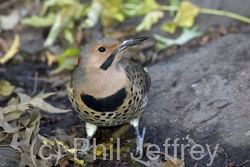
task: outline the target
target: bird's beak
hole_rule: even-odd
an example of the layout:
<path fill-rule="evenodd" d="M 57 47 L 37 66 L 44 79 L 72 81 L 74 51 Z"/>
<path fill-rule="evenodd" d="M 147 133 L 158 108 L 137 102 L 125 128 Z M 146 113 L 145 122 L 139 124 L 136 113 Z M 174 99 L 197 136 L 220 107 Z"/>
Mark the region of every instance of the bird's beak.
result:
<path fill-rule="evenodd" d="M 149 38 L 147 37 L 137 37 L 132 39 L 126 40 L 120 45 L 116 48 L 118 52 L 120 52 L 130 47 L 140 43 L 145 40 Z"/>

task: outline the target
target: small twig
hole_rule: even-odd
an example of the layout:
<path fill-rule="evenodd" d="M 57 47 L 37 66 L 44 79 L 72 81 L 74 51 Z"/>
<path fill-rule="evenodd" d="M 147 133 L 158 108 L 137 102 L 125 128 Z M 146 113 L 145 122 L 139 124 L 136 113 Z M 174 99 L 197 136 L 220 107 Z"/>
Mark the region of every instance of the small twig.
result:
<path fill-rule="evenodd" d="M 250 23 L 250 19 L 244 16 L 230 12 L 219 10 L 211 9 L 203 8 L 199 8 L 199 13 L 208 14 L 223 16 L 224 16 L 235 19 L 248 23 Z M 179 7 L 173 6 L 161 6 L 160 8 L 161 10 L 170 11 L 178 11 L 179 9 Z"/>
<path fill-rule="evenodd" d="M 34 80 L 48 82 L 49 80 L 49 78 L 45 77 L 30 77 L 29 75 L 28 79 L 30 80 Z"/>
<path fill-rule="evenodd" d="M 119 161 L 117 166 L 119 166 L 123 160 L 127 157 L 127 154 L 125 154 Z"/>
<path fill-rule="evenodd" d="M 250 23 L 250 19 L 244 16 L 230 12 L 218 10 L 212 9 L 200 8 L 200 11 L 198 12 L 205 14 L 210 14 L 224 16 L 235 19 L 248 23 Z"/>
<path fill-rule="evenodd" d="M 250 160 L 246 160 L 246 161 L 237 166 L 238 167 L 240 167 L 244 165 L 249 162 L 250 162 Z"/>
<path fill-rule="evenodd" d="M 33 90 L 31 94 L 32 97 L 36 92 L 37 88 L 37 83 L 38 79 L 37 81 L 38 75 L 38 71 L 36 71 L 35 74 L 34 79 L 35 77 L 34 81 Z"/>

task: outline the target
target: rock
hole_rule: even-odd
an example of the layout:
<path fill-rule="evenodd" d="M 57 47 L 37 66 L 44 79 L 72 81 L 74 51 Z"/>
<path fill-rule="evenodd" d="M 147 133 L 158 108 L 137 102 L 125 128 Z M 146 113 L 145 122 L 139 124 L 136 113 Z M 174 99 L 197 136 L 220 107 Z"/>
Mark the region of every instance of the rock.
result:
<path fill-rule="evenodd" d="M 163 148 L 164 140 L 170 137 L 172 141 L 176 138 L 184 139 L 188 135 L 195 141 L 206 147 L 206 143 L 213 147 L 218 143 L 220 148 L 224 150 L 226 155 L 231 155 L 232 161 L 240 163 L 250 158 L 249 150 L 250 140 L 250 116 L 249 112 L 250 100 L 250 54 L 249 49 L 250 43 L 250 34 L 231 34 L 214 41 L 201 48 L 182 54 L 173 56 L 165 60 L 148 68 L 152 80 L 152 84 L 149 93 L 149 103 L 146 111 L 142 114 L 141 121 L 141 125 L 145 125 L 147 129 L 146 135 L 149 141 L 159 145 Z M 198 163 L 207 165 L 206 160 Z M 195 162 L 191 163 L 187 166 L 195 165 Z M 208 160 L 210 156 L 205 156 Z"/>

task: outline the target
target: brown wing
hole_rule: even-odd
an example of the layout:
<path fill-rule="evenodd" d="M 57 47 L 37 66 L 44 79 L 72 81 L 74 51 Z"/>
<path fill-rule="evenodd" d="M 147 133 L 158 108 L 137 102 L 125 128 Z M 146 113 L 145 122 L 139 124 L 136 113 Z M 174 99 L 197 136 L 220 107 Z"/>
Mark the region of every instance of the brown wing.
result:
<path fill-rule="evenodd" d="M 127 76 L 133 85 L 134 85 L 139 89 L 143 91 L 143 94 L 146 94 L 150 86 L 151 80 L 148 74 L 142 67 L 143 66 L 138 65 L 137 63 L 133 62 L 130 60 L 124 57 L 123 57 L 120 62 L 121 64 L 124 68 L 126 72 Z"/>

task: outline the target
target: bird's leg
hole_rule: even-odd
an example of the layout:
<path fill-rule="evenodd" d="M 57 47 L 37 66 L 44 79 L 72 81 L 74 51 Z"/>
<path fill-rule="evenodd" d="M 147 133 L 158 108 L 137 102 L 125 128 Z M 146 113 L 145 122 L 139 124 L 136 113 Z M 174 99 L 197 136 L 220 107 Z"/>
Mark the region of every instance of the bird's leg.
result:
<path fill-rule="evenodd" d="M 139 130 L 139 116 L 138 118 L 131 120 L 130 123 L 135 129 L 137 137 L 136 140 L 136 155 L 141 155 L 143 152 L 143 142 L 145 134 L 145 129 L 146 131 L 145 126 L 143 129 L 142 136 L 140 135 Z"/>
<path fill-rule="evenodd" d="M 97 129 L 97 126 L 93 124 L 86 122 L 85 127 L 86 125 L 87 139 L 85 140 L 84 141 L 81 148 L 82 150 L 81 154 L 82 153 L 83 154 L 87 154 L 87 150 L 88 151 L 94 146 L 90 146 L 90 144 L 89 144 L 91 139 L 95 133 Z"/>

